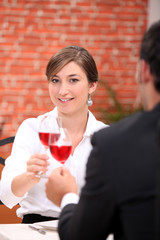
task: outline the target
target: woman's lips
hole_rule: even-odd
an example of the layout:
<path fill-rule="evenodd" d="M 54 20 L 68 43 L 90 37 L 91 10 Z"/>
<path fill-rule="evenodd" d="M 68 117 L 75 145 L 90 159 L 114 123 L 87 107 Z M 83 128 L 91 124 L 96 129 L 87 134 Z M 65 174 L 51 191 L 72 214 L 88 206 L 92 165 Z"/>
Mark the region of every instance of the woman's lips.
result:
<path fill-rule="evenodd" d="M 58 98 L 59 100 L 60 101 L 64 103 L 66 103 L 74 99 L 72 98 L 64 98 L 66 99 L 62 98 Z"/>

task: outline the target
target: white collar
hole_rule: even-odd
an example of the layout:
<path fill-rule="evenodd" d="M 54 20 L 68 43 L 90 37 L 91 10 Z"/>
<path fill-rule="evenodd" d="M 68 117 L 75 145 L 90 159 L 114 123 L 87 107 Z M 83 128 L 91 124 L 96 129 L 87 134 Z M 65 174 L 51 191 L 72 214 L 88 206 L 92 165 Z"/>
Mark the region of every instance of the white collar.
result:
<path fill-rule="evenodd" d="M 91 136 L 95 131 L 96 129 L 97 131 L 97 124 L 96 126 L 97 121 L 95 117 L 91 112 L 92 111 L 88 110 L 88 119 L 86 129 L 84 135 L 85 136 Z M 47 113 L 46 114 L 46 115 L 50 114 L 54 114 L 52 115 L 57 117 L 58 115 L 57 107 L 54 108 L 54 109 Z"/>

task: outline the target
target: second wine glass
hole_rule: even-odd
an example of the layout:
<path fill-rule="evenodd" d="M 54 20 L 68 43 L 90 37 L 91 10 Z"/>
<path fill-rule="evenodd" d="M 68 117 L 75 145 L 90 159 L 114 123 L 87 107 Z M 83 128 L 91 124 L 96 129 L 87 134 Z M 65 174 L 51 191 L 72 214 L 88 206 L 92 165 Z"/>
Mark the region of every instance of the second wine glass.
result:
<path fill-rule="evenodd" d="M 58 161 L 62 164 L 64 164 L 66 160 L 67 160 L 71 153 L 72 149 L 72 143 L 68 132 L 66 128 L 62 128 L 61 126 L 60 130 L 60 134 L 58 138 L 56 140 L 50 133 L 49 142 L 49 148 L 52 156 Z"/>

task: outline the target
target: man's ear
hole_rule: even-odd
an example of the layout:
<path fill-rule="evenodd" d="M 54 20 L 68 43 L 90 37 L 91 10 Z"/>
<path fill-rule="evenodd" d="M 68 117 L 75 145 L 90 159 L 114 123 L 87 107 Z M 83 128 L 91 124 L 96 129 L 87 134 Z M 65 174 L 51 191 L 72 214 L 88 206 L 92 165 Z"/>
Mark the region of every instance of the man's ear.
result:
<path fill-rule="evenodd" d="M 89 84 L 89 88 L 88 93 L 90 94 L 94 92 L 96 90 L 97 86 L 98 83 L 96 82 L 90 82 Z"/>
<path fill-rule="evenodd" d="M 141 60 L 141 64 L 140 62 L 141 66 L 141 79 L 142 83 L 146 83 L 152 79 L 152 75 L 150 71 L 150 67 L 148 63 L 144 60 Z"/>

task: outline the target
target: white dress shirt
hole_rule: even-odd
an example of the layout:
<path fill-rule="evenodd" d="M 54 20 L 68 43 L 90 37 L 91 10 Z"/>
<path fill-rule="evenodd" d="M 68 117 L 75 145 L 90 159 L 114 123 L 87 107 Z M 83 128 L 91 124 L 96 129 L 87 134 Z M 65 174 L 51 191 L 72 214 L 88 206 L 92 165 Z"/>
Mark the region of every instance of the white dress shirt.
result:
<path fill-rule="evenodd" d="M 1 180 L 0 199 L 7 207 L 11 208 L 19 203 L 20 207 L 17 210 L 17 216 L 22 218 L 24 214 L 35 213 L 40 214 L 44 216 L 59 217 L 60 209 L 49 200 L 47 199 L 45 191 L 45 183 L 47 180 L 43 178 L 34 186 L 22 197 L 16 197 L 13 193 L 11 189 L 11 184 L 14 177 L 25 172 L 26 168 L 27 161 L 30 157 L 32 155 L 40 152 L 44 152 L 44 147 L 41 143 L 39 139 L 38 132 L 38 126 L 39 122 L 42 117 L 42 115 L 35 118 L 30 118 L 23 121 L 18 130 L 15 139 L 12 149 L 11 154 L 5 161 L 5 166 L 2 172 Z M 74 154 L 69 157 L 65 164 L 70 170 L 72 174 L 76 177 L 80 191 L 85 182 L 86 163 L 89 155 L 92 148 L 90 141 L 92 134 L 96 131 L 107 126 L 103 123 L 96 120 L 92 113 L 89 110 L 89 116 L 85 133 L 82 140 L 75 149 Z M 50 161 L 49 169 L 47 175 L 51 173 L 54 168 L 61 166 L 61 164 L 51 156 L 50 152 L 48 149 L 49 163 Z M 53 108 L 55 109 L 49 112 L 44 115 L 52 114 L 57 117 L 57 108 Z"/>

